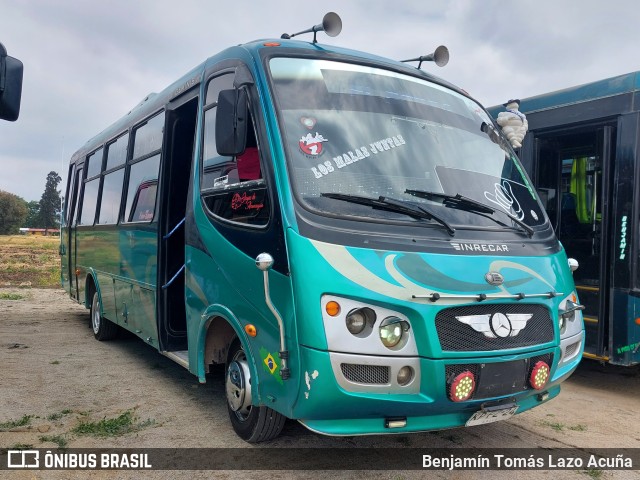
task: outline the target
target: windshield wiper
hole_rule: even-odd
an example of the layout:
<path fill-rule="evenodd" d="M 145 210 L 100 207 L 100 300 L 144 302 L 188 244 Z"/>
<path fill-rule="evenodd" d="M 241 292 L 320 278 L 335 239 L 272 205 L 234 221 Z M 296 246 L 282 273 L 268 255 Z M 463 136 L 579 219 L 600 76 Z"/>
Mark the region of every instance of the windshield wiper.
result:
<path fill-rule="evenodd" d="M 403 214 L 414 218 L 432 220 L 443 226 L 452 237 L 455 233 L 455 229 L 445 220 L 420 206 L 382 196 L 378 198 L 374 198 L 363 196 L 349 194 L 333 193 L 320 193 L 321 196 L 372 207 L 372 208 L 382 210 Z"/>
<path fill-rule="evenodd" d="M 532 238 L 534 230 L 524 222 L 504 211 L 494 209 L 494 208 L 472 199 L 459 194 L 453 195 L 437 192 L 418 190 L 406 189 L 405 193 L 428 200 L 437 201 L 441 200 L 443 205 L 448 207 L 455 208 L 479 214 L 491 219 L 497 223 L 504 224 L 492 217 L 484 214 L 492 214 L 498 211 L 502 213 L 519 226 Z"/>

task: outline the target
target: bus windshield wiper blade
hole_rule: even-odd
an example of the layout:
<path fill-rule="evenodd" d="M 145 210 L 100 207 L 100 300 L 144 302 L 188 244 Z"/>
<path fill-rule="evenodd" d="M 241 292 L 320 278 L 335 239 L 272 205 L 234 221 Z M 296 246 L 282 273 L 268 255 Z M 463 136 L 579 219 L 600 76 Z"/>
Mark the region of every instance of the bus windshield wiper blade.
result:
<path fill-rule="evenodd" d="M 504 211 L 495 209 L 494 208 L 472 199 L 459 194 L 453 195 L 437 192 L 418 190 L 406 189 L 404 193 L 429 200 L 436 201 L 441 200 L 443 205 L 448 207 L 455 208 L 471 212 L 482 214 L 498 223 L 502 223 L 490 216 L 483 214 L 492 214 L 498 211 L 502 213 L 519 226 L 532 238 L 534 231 L 531 227 L 521 220 Z"/>
<path fill-rule="evenodd" d="M 420 206 L 382 196 L 375 198 L 349 194 L 333 193 L 320 193 L 323 197 L 336 199 L 367 206 L 377 209 L 403 214 L 414 218 L 432 220 L 443 226 L 451 236 L 454 236 L 455 230 L 450 224 L 443 219 Z"/>

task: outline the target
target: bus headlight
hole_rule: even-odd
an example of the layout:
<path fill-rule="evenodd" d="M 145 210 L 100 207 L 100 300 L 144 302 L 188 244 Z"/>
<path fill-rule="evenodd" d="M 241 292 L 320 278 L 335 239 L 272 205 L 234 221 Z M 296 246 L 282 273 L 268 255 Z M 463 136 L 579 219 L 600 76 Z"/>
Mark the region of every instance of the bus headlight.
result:
<path fill-rule="evenodd" d="M 387 348 L 393 348 L 399 345 L 405 332 L 408 332 L 409 328 L 409 323 L 397 317 L 390 316 L 384 319 L 381 323 L 379 329 L 379 335 L 382 342 Z"/>
<path fill-rule="evenodd" d="M 375 324 L 376 315 L 374 311 L 367 307 L 351 310 L 347 315 L 345 320 L 346 326 L 350 333 L 354 335 L 357 335 L 363 332 L 366 326 Z"/>
<path fill-rule="evenodd" d="M 579 304 L 576 293 L 573 292 L 559 303 L 558 320 L 559 329 L 561 338 L 563 338 L 574 335 L 580 332 L 583 328 L 581 311 L 585 309 L 584 305 Z"/>

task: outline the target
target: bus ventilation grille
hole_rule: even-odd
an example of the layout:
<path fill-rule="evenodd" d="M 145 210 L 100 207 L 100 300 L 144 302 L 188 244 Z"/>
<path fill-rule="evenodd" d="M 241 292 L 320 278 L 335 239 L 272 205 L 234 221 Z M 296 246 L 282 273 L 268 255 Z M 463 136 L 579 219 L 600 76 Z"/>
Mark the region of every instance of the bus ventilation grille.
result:
<path fill-rule="evenodd" d="M 341 370 L 346 379 L 351 382 L 363 384 L 389 384 L 390 370 L 388 366 L 354 364 L 353 364 L 341 363 Z"/>
<path fill-rule="evenodd" d="M 491 351 L 537 345 L 553 341 L 554 336 L 553 325 L 548 309 L 542 305 L 524 304 L 484 304 L 478 305 L 449 308 L 442 310 L 436 315 L 435 324 L 441 347 L 443 351 Z M 460 321 L 455 317 L 462 317 L 477 316 L 477 323 L 487 322 L 487 326 L 490 330 L 490 319 L 495 313 L 500 313 L 508 317 L 513 314 L 531 315 L 525 326 L 515 335 L 508 336 L 491 338 L 483 333 L 475 330 L 472 326 Z"/>

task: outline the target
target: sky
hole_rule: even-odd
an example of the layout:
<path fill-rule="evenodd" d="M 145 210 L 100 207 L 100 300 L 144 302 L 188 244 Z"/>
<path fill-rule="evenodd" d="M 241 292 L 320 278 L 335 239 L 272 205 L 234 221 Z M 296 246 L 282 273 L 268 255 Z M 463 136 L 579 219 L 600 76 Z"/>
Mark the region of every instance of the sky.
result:
<path fill-rule="evenodd" d="M 41 199 L 48 173 L 55 170 L 64 178 L 59 188 L 64 189 L 69 158 L 84 143 L 136 106 L 148 93 L 160 91 L 207 58 L 229 46 L 261 38 L 278 38 L 283 32 L 294 33 L 320 23 L 325 12 L 334 11 L 342 17 L 343 31 L 335 39 L 319 33 L 318 42 L 367 52 L 399 60 L 431 53 L 440 44 L 448 46 L 451 56 L 449 64 L 442 68 L 426 62 L 422 68 L 463 88 L 488 108 L 512 98 L 523 98 L 640 70 L 640 11 L 635 0 L 385 0 L 323 0 L 321 8 L 300 0 L 273 0 L 269 2 L 202 0 L 0 0 L 0 39 L 10 55 L 24 62 L 24 80 L 21 113 L 17 122 L 0 121 L 0 187 L 29 201 Z M 311 42 L 311 34 L 297 37 Z"/>

